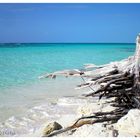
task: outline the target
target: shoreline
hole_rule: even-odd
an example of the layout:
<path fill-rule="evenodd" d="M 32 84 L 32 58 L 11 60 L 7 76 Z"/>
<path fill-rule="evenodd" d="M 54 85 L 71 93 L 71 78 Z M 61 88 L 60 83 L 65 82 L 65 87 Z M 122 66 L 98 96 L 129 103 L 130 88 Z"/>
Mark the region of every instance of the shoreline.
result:
<path fill-rule="evenodd" d="M 92 114 L 93 112 L 102 111 L 109 111 L 114 110 L 114 107 L 112 107 L 107 103 L 105 103 L 113 99 L 103 99 L 102 101 L 98 101 L 95 97 L 94 101 L 93 98 L 89 98 L 78 96 L 76 97 L 64 97 L 58 98 L 58 100 L 54 103 L 48 103 L 48 105 L 37 106 L 31 109 L 30 110 L 30 116 L 29 114 L 21 117 L 21 118 L 12 117 L 5 123 L 7 124 L 9 123 L 9 128 L 11 129 L 5 129 L 9 131 L 8 135 L 5 134 L 7 133 L 4 133 L 4 129 L 2 129 L 1 129 L 4 135 L 3 136 L 13 136 L 42 137 L 44 134 L 48 125 L 49 124 L 55 121 L 62 125 L 64 127 L 66 127 L 73 123 L 79 118 L 83 116 L 88 116 Z M 106 125 L 106 123 L 96 123 L 98 124 L 90 125 L 85 125 L 78 128 L 73 132 L 65 132 L 54 137 L 114 137 L 114 130 L 117 130 L 117 123 L 113 124 L 114 125 L 110 124 Z M 119 132 L 118 137 L 130 137 L 140 136 L 140 134 L 134 133 L 135 132 L 131 133 L 128 129 L 124 131 L 120 129 Z M 47 107 L 49 110 L 50 108 L 51 114 L 50 114 L 46 111 Z M 13 125 L 14 126 L 10 125 L 10 123 L 14 122 Z M 36 111 L 35 115 L 33 112 L 36 110 Z M 24 126 L 29 126 L 25 129 L 26 127 Z"/>
<path fill-rule="evenodd" d="M 55 120 L 57 121 L 64 117 L 64 119 L 60 120 L 63 122 L 63 120 L 65 121 L 69 119 L 67 119 L 65 120 L 65 117 L 70 115 L 71 116 L 75 116 L 75 120 L 76 118 L 76 111 L 75 107 L 78 107 L 81 103 L 82 99 L 80 97 L 78 102 L 77 100 L 77 97 L 59 97 L 59 98 L 52 101 L 48 102 L 45 104 L 41 104 L 32 108 L 31 108 L 25 113 L 20 116 L 12 116 L 0 125 L 0 131 L 3 132 L 4 135 L 0 135 L 3 136 L 41 136 L 43 130 L 40 131 L 40 135 L 39 133 L 38 135 L 39 129 L 43 128 L 44 125 Z M 12 135 L 6 134 L 7 129 Z M 71 120 L 67 122 L 68 124 Z M 87 100 L 84 101 L 87 102 Z M 68 102 L 69 100 L 69 104 Z M 18 130 L 17 128 L 18 126 Z"/>
<path fill-rule="evenodd" d="M 77 119 L 83 116 L 88 116 L 94 113 L 94 112 L 103 111 L 110 111 L 114 110 L 114 107 L 110 106 L 107 102 L 113 99 L 114 98 L 108 99 L 103 98 L 103 99 L 99 101 L 99 96 L 93 97 L 95 98 L 89 97 L 89 98 L 81 96 L 80 94 L 75 94 L 75 96 L 61 96 L 54 100 L 54 98 L 49 100 L 48 99 L 45 101 L 49 101 L 45 104 L 41 104 L 37 106 L 35 106 L 29 109 L 24 115 L 19 117 L 17 116 L 13 116 L 0 125 L 1 136 L 24 136 L 41 137 L 43 136 L 46 128 L 48 124 L 53 122 L 55 121 L 61 124 L 64 128 L 75 122 Z M 60 134 L 56 137 L 89 137 L 87 136 L 96 137 L 114 137 L 114 131 L 119 131 L 118 135 L 116 136 L 120 137 L 125 136 L 125 137 L 136 136 L 140 136 L 140 135 L 135 133 L 131 133 L 128 130 L 123 132 L 121 129 L 119 130 L 116 129 L 116 125 L 108 124 L 106 128 L 106 123 L 96 123 L 98 124 L 90 125 L 85 125 L 78 128 L 77 128 L 75 132 L 65 132 L 61 134 Z M 8 135 L 6 134 L 7 130 L 9 131 Z M 110 64 L 115 63 L 119 63 L 117 62 L 113 62 Z M 82 93 L 81 89 L 79 93 Z M 127 63 L 123 60 L 125 63 L 123 64 Z"/>
<path fill-rule="evenodd" d="M 81 97 L 81 95 L 82 91 L 80 90 L 78 92 L 74 90 L 75 86 L 79 83 L 73 80 L 74 79 L 79 75 L 77 74 L 83 74 L 82 70 L 75 69 L 73 70 L 60 71 L 53 74 L 54 73 L 47 75 L 44 76 L 55 78 L 57 74 L 60 75 L 68 77 L 74 74 L 74 76 L 71 80 L 65 79 L 64 82 L 61 78 L 55 81 L 48 81 L 44 82 L 44 86 L 45 88 L 43 89 L 45 92 L 47 87 L 45 83 L 47 83 L 49 88 L 48 93 L 50 93 L 53 98 L 57 93 L 57 95 L 61 94 L 62 95 L 58 97 L 58 101 L 54 102 L 46 102 L 46 104 L 39 104 L 41 105 L 31 107 L 24 115 L 19 117 L 17 116 L 13 116 L 0 125 L 1 129 L 1 131 L 4 135 L 2 136 L 7 136 L 6 132 L 8 128 L 8 130 L 12 135 L 9 136 L 43 136 L 43 133 L 45 128 L 48 124 L 52 122 L 57 121 L 64 127 L 68 126 L 78 118 L 86 115 L 90 115 L 95 112 L 100 111 L 111 111 L 112 107 L 110 106 L 104 106 L 104 102 L 105 102 L 109 99 L 102 99 L 104 100 L 98 102 L 98 95 L 96 99 L 92 98 Z M 91 78 L 96 77 L 96 75 L 104 75 L 104 73 L 107 73 L 115 69 L 116 65 L 123 71 L 128 63 L 128 60 L 132 61 L 132 57 L 129 58 L 121 61 L 109 62 L 111 63 L 107 64 L 98 66 L 96 66 L 93 64 L 87 64 L 86 63 L 85 68 L 89 68 L 89 69 L 93 67 L 97 68 L 97 70 L 93 71 L 88 70 L 84 72 L 87 77 L 87 81 L 83 81 L 85 82 L 89 85 L 92 83 Z M 96 125 L 96 124 L 92 126 L 85 125 L 79 128 L 78 127 L 76 132 L 70 134 L 68 133 L 64 133 L 58 136 L 101 136 L 99 135 L 106 136 L 113 136 L 112 131 L 114 131 L 114 128 L 110 133 L 110 128 L 106 128 L 102 126 L 105 123 L 101 123 Z M 83 90 L 87 87 L 89 86 L 80 83 L 81 80 L 78 80 L 80 85 L 78 85 L 77 89 L 82 89 Z M 44 94 L 41 93 L 37 95 L 35 94 L 37 100 L 39 96 L 40 96 L 44 97 L 44 101 L 48 101 L 48 97 Z M 28 92 L 26 94 L 26 90 L 23 90 L 23 95 L 29 99 L 28 101 L 34 101 L 35 98 L 30 99 Z M 101 133 L 98 133 L 97 131 L 96 135 L 92 133 L 89 134 L 90 131 L 91 133 L 91 129 L 95 129 L 99 127 L 98 131 Z M 34 94 L 39 87 L 40 86 L 36 85 L 33 87 L 31 87 L 31 91 L 35 91 Z M 101 87 L 99 85 L 95 86 L 95 90 L 99 90 L 97 89 Z M 94 91 L 90 89 L 91 90 L 85 93 L 87 94 L 91 94 L 89 93 Z M 86 133 L 82 133 L 83 129 L 83 128 L 86 129 Z M 61 85 L 62 89 L 58 87 L 54 85 L 59 85 L 57 84 Z M 98 68 L 103 67 L 103 70 L 98 70 Z M 68 97 L 62 97 L 65 95 L 71 95 Z M 43 103 L 41 99 L 39 103 Z M 33 92 L 29 94 L 32 96 Z M 76 92 L 78 93 L 79 92 L 81 94 L 76 94 Z M 90 77 L 91 74 L 94 77 Z M 69 97 L 73 95 L 75 96 L 73 97 Z M 92 127 L 97 126 L 94 128 Z M 130 65 L 131 67 L 131 62 Z"/>
<path fill-rule="evenodd" d="M 50 96 L 46 97 L 46 93 L 42 93 L 37 95 L 35 93 L 35 98 L 32 98 L 33 103 L 32 101 L 31 103 L 31 98 L 30 99 L 30 103 L 29 105 L 27 101 L 23 104 L 19 102 L 19 105 L 21 105 L 21 109 L 18 107 L 13 105 L 13 107 L 9 104 L 9 106 L 7 103 L 7 109 L 5 105 L 4 108 L 0 108 L 3 110 L 2 113 L 2 114 L 4 118 L 0 123 L 0 132 L 2 132 L 2 134 L 0 136 L 10 136 L 8 135 L 15 136 L 13 135 L 22 136 L 27 134 L 25 133 L 29 133 L 30 129 L 36 129 L 41 125 L 42 121 L 46 121 L 52 117 L 53 115 L 53 106 L 55 111 L 57 108 L 58 108 L 63 112 L 63 110 L 64 109 L 64 112 L 68 106 L 66 102 L 64 101 L 63 103 L 63 99 L 66 98 L 74 98 L 82 91 L 78 91 L 74 89 L 75 83 L 82 81 L 78 78 L 79 79 L 72 78 L 68 80 L 69 79 L 63 78 L 58 78 L 62 80 L 61 81 L 59 84 L 57 80 L 55 82 L 57 86 L 53 89 L 54 94 Z M 40 86 L 46 86 L 46 83 L 49 81 L 47 81 L 39 85 L 35 85 L 37 89 Z M 57 100 L 62 100 L 61 105 L 58 106 L 56 106 L 57 102 Z M 61 94 L 60 95 L 56 94 L 54 97 L 55 91 L 58 91 L 59 88 L 59 93 L 61 90 Z M 71 82 L 71 88 L 70 86 L 67 90 L 69 93 L 66 93 L 66 87 L 68 87 Z M 51 85 L 51 83 L 54 83 L 54 80 L 49 80 Z M 56 119 L 58 117 L 57 115 L 61 114 L 61 112 L 60 112 L 56 115 Z M 27 122 L 31 123 L 28 128 Z M 20 131 L 19 129 L 18 131 L 14 128 L 19 127 Z M 12 109 L 13 109 L 13 113 L 8 111 Z M 7 130 L 8 128 L 9 134 L 5 133 Z M 54 85 L 48 88 L 52 89 Z M 20 110 L 16 112 L 16 108 L 18 109 Z M 60 106 L 64 107 L 62 109 L 60 109 L 61 107 Z M 41 118 L 39 118 L 43 115 L 45 115 Z M 19 90 L 21 88 L 18 88 L 18 92 Z M 36 119 L 37 123 L 33 121 L 35 121 Z M 23 132 L 23 134 L 19 134 L 22 132 Z M 74 94 L 70 94 L 71 93 L 73 93 Z M 7 114 L 7 116 L 4 115 Z M 23 94 L 24 96 L 24 91 Z M 13 108 L 14 107 L 15 107 L 15 109 Z M 32 134 L 34 133 L 33 131 Z"/>
<path fill-rule="evenodd" d="M 71 79 L 63 78 L 59 78 L 58 80 L 49 80 L 45 81 L 39 80 L 41 81 L 35 84 L 34 83 L 31 85 L 25 85 L 17 87 L 15 87 L 3 90 L 0 91 L 1 95 L 0 110 L 0 116 L 1 114 L 0 122 L 3 122 L 10 117 L 15 115 L 18 114 L 20 115 L 22 113 L 24 116 L 24 112 L 28 111 L 29 108 L 32 108 L 41 104 L 45 104 L 45 102 L 55 100 L 60 97 L 67 96 L 77 96 L 82 91 L 75 90 L 75 85 L 78 81 L 80 84 L 81 79 L 69 78 Z M 69 83 L 72 86 L 70 87 L 69 88 Z M 60 79 L 61 82 L 59 82 L 59 79 Z M 65 92 L 66 90 L 67 92 L 67 93 Z M 11 95 L 12 93 L 12 97 Z M 18 97 L 18 101 L 17 99 Z M 6 98 L 6 102 L 5 100 Z M 18 105 L 18 109 L 17 107 Z"/>
<path fill-rule="evenodd" d="M 98 96 L 93 98 L 88 97 L 90 98 L 83 97 L 79 94 L 75 94 L 75 96 L 63 96 L 59 97 L 54 101 L 50 99 L 50 101 L 46 100 L 47 99 L 44 100 L 49 101 L 46 104 L 41 104 L 37 106 L 35 106 L 29 109 L 24 115 L 19 117 L 17 116 L 13 116 L 0 125 L 0 128 L 3 135 L 0 136 L 25 136 L 42 137 L 47 125 L 55 121 L 59 123 L 64 127 L 66 127 L 73 123 L 79 118 L 83 116 L 88 116 L 94 113 L 94 112 L 103 111 L 110 111 L 114 110 L 114 107 L 110 106 L 107 102 L 113 99 L 107 99 L 103 98 L 103 99 L 99 101 Z M 113 137 L 114 135 L 115 125 L 109 125 L 105 128 L 106 124 L 104 123 L 98 123 L 100 124 L 89 125 L 85 125 L 77 129 L 74 133 L 70 131 L 59 135 L 57 136 L 59 137 L 63 136 L 64 137 L 73 137 L 77 136 L 84 137 L 91 136 L 102 137 L 100 136 L 107 137 L 109 136 Z M 121 129 L 118 136 L 140 136 L 139 134 L 135 134 L 135 133 L 132 134 L 131 135 L 129 131 L 125 132 L 124 133 Z M 8 129 L 8 135 L 5 133 Z M 111 62 L 111 64 L 114 63 L 119 63 L 117 62 Z M 123 60 L 125 65 L 126 62 L 124 60 Z M 81 89 L 79 93 L 82 93 Z M 68 82 L 70 85 L 69 81 Z"/>

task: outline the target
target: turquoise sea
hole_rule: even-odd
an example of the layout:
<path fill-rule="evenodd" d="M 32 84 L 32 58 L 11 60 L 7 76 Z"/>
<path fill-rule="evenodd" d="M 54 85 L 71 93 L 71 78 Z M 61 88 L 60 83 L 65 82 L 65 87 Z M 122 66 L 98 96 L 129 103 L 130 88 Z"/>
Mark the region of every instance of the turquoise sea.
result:
<path fill-rule="evenodd" d="M 51 72 L 59 70 L 77 68 L 82 68 L 85 63 L 105 64 L 111 61 L 117 61 L 126 58 L 131 55 L 133 55 L 135 47 L 135 44 L 0 44 L 0 89 L 19 85 L 32 83 L 38 81 L 37 77 L 42 74 L 46 72 Z"/>
<path fill-rule="evenodd" d="M 68 78 L 59 78 L 55 80 L 45 79 L 40 80 L 38 77 L 43 74 L 47 72 L 51 72 L 60 70 L 77 68 L 82 69 L 84 64 L 89 63 L 93 63 L 98 65 L 108 63 L 112 61 L 118 61 L 134 54 L 135 48 L 135 44 L 74 44 L 48 44 L 44 43 L 42 44 L 36 43 L 26 44 L 0 44 L 0 117 L 0 122 L 3 122 L 11 116 L 20 115 L 25 113 L 28 109 L 41 103 L 46 102 L 46 98 L 47 99 L 55 97 L 68 96 L 74 96 L 82 92 L 74 90 L 74 88 L 80 81 L 80 79 L 74 78 L 66 79 Z"/>

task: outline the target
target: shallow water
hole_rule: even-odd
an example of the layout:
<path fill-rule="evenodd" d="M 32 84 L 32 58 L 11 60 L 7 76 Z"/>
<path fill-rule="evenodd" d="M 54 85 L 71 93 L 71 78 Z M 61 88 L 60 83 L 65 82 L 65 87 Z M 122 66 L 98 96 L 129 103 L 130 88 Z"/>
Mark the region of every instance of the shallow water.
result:
<path fill-rule="evenodd" d="M 26 85 L 21 85 L 16 87 L 6 88 L 8 89 L 3 89 L 3 92 L 1 93 L 0 112 L 0 122 L 1 122 L 7 119 L 12 115 L 16 114 L 21 114 L 23 113 L 30 108 L 45 103 L 50 100 L 51 101 L 63 96 L 76 96 L 80 94 L 82 92 L 79 90 L 75 90 L 75 86 L 79 83 L 79 84 L 82 82 L 81 79 L 77 78 L 57 78 L 56 80 L 52 80 L 46 81 L 44 80 L 39 83 L 37 83 Z"/>

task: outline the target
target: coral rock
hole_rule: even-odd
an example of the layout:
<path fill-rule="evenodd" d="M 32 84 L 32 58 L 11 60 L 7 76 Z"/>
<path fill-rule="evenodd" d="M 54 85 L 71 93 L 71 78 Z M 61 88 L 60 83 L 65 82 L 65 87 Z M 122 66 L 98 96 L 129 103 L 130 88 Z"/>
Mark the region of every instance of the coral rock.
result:
<path fill-rule="evenodd" d="M 43 132 L 43 136 L 46 136 L 52 132 L 56 130 L 58 130 L 62 128 L 62 127 L 59 123 L 55 122 L 49 124 L 44 128 Z"/>

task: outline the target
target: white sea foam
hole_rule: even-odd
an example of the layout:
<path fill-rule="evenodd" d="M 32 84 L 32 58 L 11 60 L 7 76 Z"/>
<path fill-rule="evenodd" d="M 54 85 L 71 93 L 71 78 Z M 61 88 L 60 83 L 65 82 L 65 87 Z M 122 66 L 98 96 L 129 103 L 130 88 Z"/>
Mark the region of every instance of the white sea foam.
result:
<path fill-rule="evenodd" d="M 1 123 L 0 128 L 0 132 L 4 132 L 0 135 L 5 136 L 22 136 L 33 135 L 39 130 L 41 126 L 50 121 L 59 120 L 63 116 L 69 116 L 67 115 L 73 116 L 78 107 L 78 105 L 82 103 L 82 99 L 78 99 L 77 102 L 75 97 L 62 97 L 64 98 L 59 98 L 57 103 L 55 104 L 50 103 L 52 102 L 48 102 L 44 104 L 37 106 L 34 107 L 28 110 L 27 111 L 23 116 L 13 116 L 8 119 L 3 123 Z M 6 132 L 8 131 L 9 133 Z M 65 105 L 64 103 L 65 101 Z"/>

